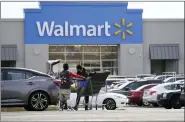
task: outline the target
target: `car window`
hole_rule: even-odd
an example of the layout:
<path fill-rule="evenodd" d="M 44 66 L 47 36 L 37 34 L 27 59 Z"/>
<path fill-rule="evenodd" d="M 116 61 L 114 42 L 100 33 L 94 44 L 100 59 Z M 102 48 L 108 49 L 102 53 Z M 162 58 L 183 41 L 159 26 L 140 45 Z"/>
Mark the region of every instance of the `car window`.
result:
<path fill-rule="evenodd" d="M 133 82 L 127 85 L 127 86 L 122 89 L 123 90 L 125 91 L 125 88 L 129 88 L 130 90 L 134 90 L 143 85 L 143 82 Z"/>
<path fill-rule="evenodd" d="M 180 84 L 171 84 L 173 85 L 169 85 L 165 86 L 165 89 L 170 90 L 180 90 L 181 88 Z"/>
<path fill-rule="evenodd" d="M 8 70 L 7 75 L 7 80 L 16 80 L 27 79 L 33 76 L 33 74 L 29 72 L 25 71 L 17 70 Z"/>

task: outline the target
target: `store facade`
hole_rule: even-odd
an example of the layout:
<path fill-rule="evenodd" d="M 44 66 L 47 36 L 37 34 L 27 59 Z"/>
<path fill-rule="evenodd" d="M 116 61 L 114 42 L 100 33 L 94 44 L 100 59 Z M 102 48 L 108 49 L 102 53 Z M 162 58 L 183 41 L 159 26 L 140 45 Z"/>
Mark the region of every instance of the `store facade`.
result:
<path fill-rule="evenodd" d="M 174 71 L 178 73 L 184 73 L 184 43 L 183 28 L 184 20 L 143 20 L 142 15 L 143 10 L 137 9 L 127 9 L 128 3 L 122 2 L 40 2 L 40 9 L 25 9 L 25 16 L 24 20 L 2 20 L 2 24 L 3 29 L 1 49 L 2 53 L 1 54 L 3 65 L 10 65 L 10 61 L 14 61 L 14 66 L 23 67 L 34 69 L 44 72 L 46 72 L 46 61 L 49 60 L 62 59 L 63 63 L 65 62 L 69 63 L 71 70 L 75 70 L 76 65 L 79 64 L 85 66 L 88 71 L 97 71 L 110 70 L 111 74 L 128 75 L 133 75 L 145 73 L 155 73 L 159 74 L 165 71 Z M 6 35 L 8 32 L 11 36 Z M 174 31 L 179 29 L 179 32 Z"/>

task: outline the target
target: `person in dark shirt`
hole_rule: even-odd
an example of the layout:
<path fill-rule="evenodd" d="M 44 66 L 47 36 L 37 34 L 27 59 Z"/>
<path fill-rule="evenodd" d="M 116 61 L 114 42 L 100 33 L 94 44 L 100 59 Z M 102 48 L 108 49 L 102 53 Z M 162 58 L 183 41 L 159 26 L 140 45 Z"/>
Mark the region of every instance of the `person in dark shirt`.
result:
<path fill-rule="evenodd" d="M 70 89 L 72 83 L 72 79 L 73 77 L 78 78 L 83 78 L 84 80 L 84 77 L 80 75 L 76 74 L 72 72 L 68 71 L 69 67 L 68 64 L 65 63 L 63 66 L 63 71 L 61 72 L 60 73 L 61 84 L 60 85 L 60 92 L 59 96 L 60 100 L 60 110 L 63 110 L 63 105 L 65 110 L 66 108 L 67 110 L 67 100 L 70 99 L 71 90 Z"/>
<path fill-rule="evenodd" d="M 77 65 L 76 70 L 77 68 L 77 74 L 82 76 L 86 78 L 88 77 L 88 73 L 86 72 L 85 67 L 84 69 L 81 65 Z M 76 111 L 79 104 L 80 100 L 79 92 L 80 94 L 81 88 L 78 89 L 77 97 L 76 102 L 75 109 Z M 89 100 L 89 96 L 85 96 L 85 104 L 88 104 Z M 88 105 L 85 105 L 85 110 L 88 110 Z"/>

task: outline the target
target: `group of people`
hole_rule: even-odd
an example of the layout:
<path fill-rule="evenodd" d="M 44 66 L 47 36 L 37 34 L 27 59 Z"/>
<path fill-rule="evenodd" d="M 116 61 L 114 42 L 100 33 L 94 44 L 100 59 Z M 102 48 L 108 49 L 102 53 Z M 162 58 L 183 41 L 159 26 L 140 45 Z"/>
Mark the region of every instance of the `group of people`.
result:
<path fill-rule="evenodd" d="M 70 99 L 71 90 L 70 87 L 71 89 L 72 80 L 75 76 L 75 78 L 80 78 L 84 80 L 85 81 L 87 81 L 88 74 L 85 69 L 85 68 L 80 65 L 77 65 L 76 70 L 77 68 L 77 72 L 75 73 L 69 71 L 69 67 L 67 63 L 66 63 L 64 64 L 63 65 L 63 71 L 61 71 L 59 75 L 61 80 L 60 89 L 59 101 L 60 110 L 66 110 L 68 109 L 67 100 Z M 80 95 L 79 95 L 82 88 L 82 87 L 78 89 L 77 92 L 76 104 L 74 108 L 73 109 L 77 110 L 78 108 L 78 107 L 80 100 Z M 85 96 L 85 110 L 89 110 L 88 109 L 89 96 Z"/>

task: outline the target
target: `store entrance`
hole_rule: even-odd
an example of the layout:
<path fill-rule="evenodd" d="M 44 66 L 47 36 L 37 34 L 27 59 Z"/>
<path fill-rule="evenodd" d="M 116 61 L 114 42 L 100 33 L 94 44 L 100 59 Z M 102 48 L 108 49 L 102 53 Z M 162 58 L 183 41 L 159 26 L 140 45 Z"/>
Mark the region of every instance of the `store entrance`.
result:
<path fill-rule="evenodd" d="M 70 71 L 76 72 L 76 66 L 79 64 L 85 67 L 87 71 L 87 72 L 102 71 L 109 70 L 113 76 L 118 74 L 118 46 L 116 45 L 50 45 L 49 48 L 49 60 L 53 60 L 60 59 L 62 60 L 62 63 L 68 63 L 69 65 Z"/>

